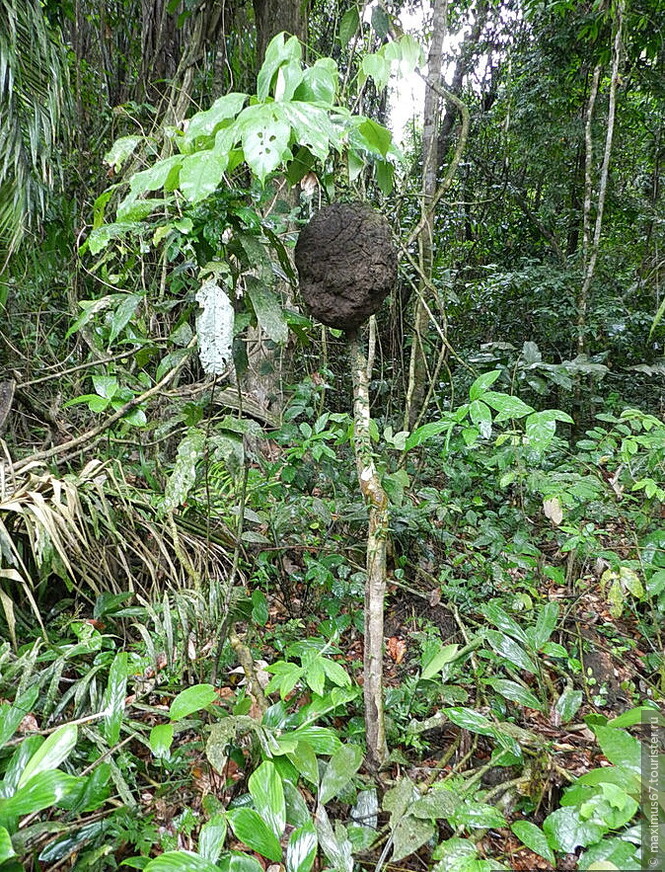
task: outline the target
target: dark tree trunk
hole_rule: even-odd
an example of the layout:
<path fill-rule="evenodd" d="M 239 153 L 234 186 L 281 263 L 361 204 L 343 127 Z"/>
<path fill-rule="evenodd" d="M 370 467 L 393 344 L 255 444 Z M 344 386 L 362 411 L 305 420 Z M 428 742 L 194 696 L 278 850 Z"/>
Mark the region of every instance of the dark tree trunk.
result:
<path fill-rule="evenodd" d="M 257 56 L 258 66 L 260 66 L 264 58 L 267 45 L 276 34 L 283 31 L 298 37 L 302 42 L 306 42 L 307 32 L 307 12 L 308 0 L 253 0 L 257 34 Z"/>

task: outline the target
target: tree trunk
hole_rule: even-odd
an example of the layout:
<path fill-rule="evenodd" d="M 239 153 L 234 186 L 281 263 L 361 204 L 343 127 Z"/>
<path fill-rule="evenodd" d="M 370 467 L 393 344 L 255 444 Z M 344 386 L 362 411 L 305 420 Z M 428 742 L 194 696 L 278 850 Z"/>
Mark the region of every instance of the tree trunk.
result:
<path fill-rule="evenodd" d="M 440 95 L 435 86 L 440 83 L 444 39 L 447 27 L 447 0 L 434 0 L 431 44 L 428 56 L 423 128 L 422 151 L 423 156 L 420 233 L 418 238 L 419 248 L 419 270 L 421 278 L 418 297 L 415 304 L 414 327 L 411 350 L 405 417 L 405 429 L 412 429 L 420 414 L 422 401 L 426 393 L 427 365 L 425 343 L 429 320 L 428 310 L 422 298 L 431 273 L 432 261 L 433 208 L 437 185 L 437 175 L 439 163 L 438 136 L 440 117 Z"/>
<path fill-rule="evenodd" d="M 370 435 L 370 411 L 368 377 L 368 363 L 358 332 L 348 335 L 348 346 L 351 363 L 354 391 L 354 447 L 359 485 L 368 507 L 369 521 L 367 544 L 367 578 L 365 587 L 364 638 L 364 683 L 363 688 L 367 746 L 367 765 L 377 772 L 387 759 L 388 753 L 386 740 L 383 695 L 384 602 L 386 585 L 386 543 L 388 531 L 388 499 L 374 463 Z"/>

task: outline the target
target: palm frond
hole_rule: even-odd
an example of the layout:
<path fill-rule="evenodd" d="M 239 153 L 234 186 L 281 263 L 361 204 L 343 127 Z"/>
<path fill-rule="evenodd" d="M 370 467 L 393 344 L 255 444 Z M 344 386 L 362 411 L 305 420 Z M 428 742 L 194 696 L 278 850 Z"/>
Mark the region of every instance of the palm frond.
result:
<path fill-rule="evenodd" d="M 56 181 L 58 162 L 56 145 L 62 125 L 70 110 L 69 86 L 64 46 L 46 20 L 39 0 L 0 0 L 0 242 L 10 251 L 14 249 L 28 229 L 43 218 L 49 192 Z"/>

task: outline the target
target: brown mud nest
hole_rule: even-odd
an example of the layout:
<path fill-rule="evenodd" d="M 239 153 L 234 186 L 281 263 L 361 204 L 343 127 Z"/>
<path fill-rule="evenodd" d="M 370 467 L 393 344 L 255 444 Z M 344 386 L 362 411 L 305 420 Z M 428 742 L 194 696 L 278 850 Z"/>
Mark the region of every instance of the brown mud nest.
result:
<path fill-rule="evenodd" d="M 397 274 L 397 255 L 393 245 L 390 227 L 386 219 L 365 203 L 332 204 L 320 210 L 301 231 L 295 250 L 295 261 L 299 276 L 302 296 L 311 314 L 325 325 L 351 332 L 376 312 L 385 298 L 395 285 Z"/>

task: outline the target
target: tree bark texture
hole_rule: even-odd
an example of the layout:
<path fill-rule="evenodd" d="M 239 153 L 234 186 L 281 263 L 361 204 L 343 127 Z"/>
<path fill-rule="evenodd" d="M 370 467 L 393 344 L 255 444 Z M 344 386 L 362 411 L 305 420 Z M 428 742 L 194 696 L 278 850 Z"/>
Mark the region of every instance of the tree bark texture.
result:
<path fill-rule="evenodd" d="M 373 460 L 370 432 L 370 411 L 368 377 L 368 363 L 358 332 L 348 334 L 348 348 L 351 361 L 354 392 L 354 447 L 359 485 L 368 508 L 369 518 L 366 559 L 367 575 L 365 590 L 364 634 L 364 699 L 368 766 L 376 772 L 385 763 L 388 753 L 385 730 L 383 694 L 384 602 L 386 586 L 386 547 L 389 515 L 388 500 Z"/>

